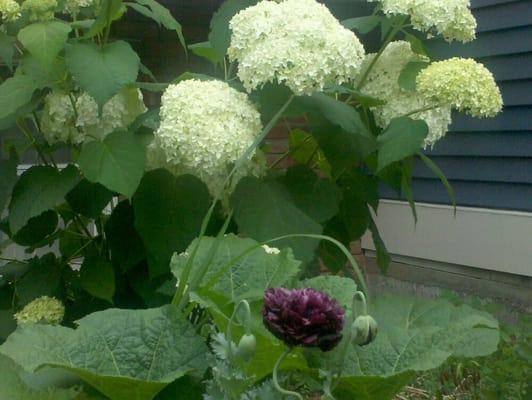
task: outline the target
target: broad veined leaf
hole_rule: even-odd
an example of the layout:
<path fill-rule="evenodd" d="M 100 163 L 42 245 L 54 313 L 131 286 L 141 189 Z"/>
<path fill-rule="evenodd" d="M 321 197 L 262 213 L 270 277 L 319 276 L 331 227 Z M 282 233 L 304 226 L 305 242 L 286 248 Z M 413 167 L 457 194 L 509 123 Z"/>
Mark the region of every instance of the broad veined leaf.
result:
<path fill-rule="evenodd" d="M 28 25 L 19 31 L 18 35 L 18 39 L 31 54 L 41 62 L 47 65 L 51 64 L 58 54 L 63 48 L 68 38 L 71 28 L 69 24 L 55 20 L 53 21 L 39 22 Z"/>
<path fill-rule="evenodd" d="M 3 32 L 0 32 L 0 60 L 2 60 L 11 71 L 13 66 L 13 62 L 14 48 L 15 38 L 10 36 Z"/>
<path fill-rule="evenodd" d="M 78 85 L 96 100 L 100 107 L 101 107 L 112 97 L 125 86 L 135 82 L 138 74 L 140 64 L 140 60 L 138 56 L 128 43 L 121 41 L 117 41 L 106 45 L 101 48 L 93 43 L 86 43 L 80 42 L 66 47 L 66 63 L 75 80 Z"/>
<path fill-rule="evenodd" d="M 431 63 L 427 62 L 422 62 L 418 61 L 416 62 L 411 62 L 407 64 L 401 72 L 399 76 L 398 81 L 399 86 L 405 90 L 410 91 L 415 91 L 416 87 L 416 79 L 418 74 Z"/>
<path fill-rule="evenodd" d="M 158 169 L 145 174 L 133 200 L 135 219 L 135 226 L 143 241 L 147 253 L 151 276 L 154 277 L 169 272 L 169 265 L 171 257 L 174 252 L 180 253 L 186 249 L 192 240 L 198 236 L 203 219 L 210 206 L 210 196 L 205 184 L 198 179 L 190 175 L 184 175 L 176 177 L 166 170 Z"/>
<path fill-rule="evenodd" d="M 258 3 L 256 0 L 226 0 L 220 7 L 213 16 L 211 20 L 210 27 L 209 41 L 220 59 L 224 58 L 230 44 L 231 36 L 229 25 L 229 23 L 233 16 L 241 10 Z"/>
<path fill-rule="evenodd" d="M 60 57 L 56 57 L 50 64 L 42 64 L 34 55 L 27 53 L 22 56 L 20 61 L 19 70 L 23 72 L 24 75 L 33 79 L 35 88 L 43 89 L 44 88 L 49 88 L 54 89 L 61 86 L 64 82 L 68 74 L 64 58 Z"/>
<path fill-rule="evenodd" d="M 11 195 L 11 191 L 17 179 L 18 156 L 15 150 L 13 148 L 8 159 L 0 159 L 0 214 L 2 213 L 7 202 Z"/>
<path fill-rule="evenodd" d="M 338 189 L 332 181 L 328 179 L 319 178 L 313 170 L 303 165 L 298 165 L 288 169 L 282 180 L 298 208 L 318 222 L 322 223 L 334 217 L 339 212 L 339 201 L 340 194 Z"/>
<path fill-rule="evenodd" d="M 81 287 L 94 297 L 105 300 L 112 303 L 115 290 L 115 275 L 113 267 L 110 262 L 100 255 L 96 254 L 90 254 L 85 257 L 80 272 Z"/>
<path fill-rule="evenodd" d="M 79 179 L 79 174 L 77 169 L 74 165 L 70 165 L 61 171 L 55 168 L 48 166 L 38 166 L 32 167 L 22 174 L 14 187 L 9 210 L 9 224 L 11 232 L 15 234 L 32 218 L 63 203 L 66 195 L 77 183 Z"/>
<path fill-rule="evenodd" d="M 30 101 L 35 90 L 37 88 L 35 82 L 31 77 L 23 75 L 17 75 L 5 80 L 0 86 L 0 119 L 5 118 L 14 113 L 21 107 Z"/>
<path fill-rule="evenodd" d="M 325 175 L 330 176 L 331 172 L 331 167 L 319 145 L 311 134 L 299 129 L 293 129 L 289 135 L 289 142 L 290 156 L 292 158 L 300 163 L 305 164 L 310 163 L 310 164 L 318 167 Z"/>
<path fill-rule="evenodd" d="M 129 310 L 111 309 L 91 314 L 78 321 L 78 327 L 74 329 L 58 326 L 32 324 L 19 327 L 0 348 L 0 353 L 5 354 L 27 370 L 33 372 L 45 366 L 58 367 L 74 373 L 112 400 L 152 399 L 166 386 L 178 378 L 190 372 L 202 373 L 208 366 L 207 354 L 208 350 L 202 338 L 197 335 L 194 328 L 174 306 L 165 306 L 160 308 L 143 310 Z"/>
<path fill-rule="evenodd" d="M 221 238 L 216 252 L 212 258 L 209 268 L 203 278 L 195 276 L 209 260 L 211 247 L 217 239 L 210 237 L 203 237 L 193 262 L 192 275 L 191 279 L 199 279 L 199 292 L 208 296 L 208 292 L 213 292 L 233 302 L 237 302 L 242 299 L 253 301 L 262 299 L 266 288 L 284 286 L 299 273 L 299 261 L 295 260 L 289 248 L 278 253 L 269 253 L 254 240 L 240 237 L 230 234 Z M 171 268 L 173 273 L 179 279 L 188 257 L 197 243 L 197 238 L 185 253 L 172 257 Z"/>
<path fill-rule="evenodd" d="M 100 183 L 110 190 L 123 194 L 128 197 L 132 197 L 140 182 L 145 169 L 146 157 L 145 147 L 138 141 L 132 133 L 125 131 L 116 131 L 107 136 L 103 141 L 90 141 L 83 146 L 79 159 L 80 169 L 88 180 Z"/>
<path fill-rule="evenodd" d="M 113 193 L 107 189 L 102 185 L 98 183 L 92 183 L 83 178 L 67 195 L 66 198 L 72 210 L 89 218 L 96 218 L 109 203 L 113 197 Z"/>
<path fill-rule="evenodd" d="M 0 399 L 13 400 L 69 400 L 76 399 L 79 394 L 79 388 L 62 389 L 53 387 L 36 390 L 28 386 L 24 379 L 25 373 L 23 369 L 9 358 L 0 354 L 0 375 L 2 378 L 0 381 Z"/>
<path fill-rule="evenodd" d="M 214 49 L 209 41 L 197 43 L 187 46 L 192 52 L 192 53 L 200 57 L 202 57 L 208 60 L 214 64 L 221 63 L 222 59 Z"/>
<path fill-rule="evenodd" d="M 17 233 L 11 237 L 14 242 L 23 246 L 33 246 L 40 242 L 53 233 L 54 233 L 58 224 L 58 216 L 56 211 L 52 210 L 48 210 L 41 214 L 30 219 Z"/>
<path fill-rule="evenodd" d="M 89 38 L 103 32 L 107 27 L 109 22 L 111 23 L 121 18 L 126 10 L 122 0 L 103 0 L 100 7 L 101 11 L 98 16 L 93 22 L 85 36 Z"/>
<path fill-rule="evenodd" d="M 172 15 L 168 9 L 160 4 L 155 0 L 135 0 L 136 3 L 125 3 L 140 13 L 152 19 L 167 29 L 176 31 L 180 42 L 184 49 L 186 50 L 186 45 L 181 26 L 177 20 Z"/>
<path fill-rule="evenodd" d="M 360 34 L 365 34 L 370 32 L 377 27 L 383 18 L 379 16 L 366 16 L 354 18 L 347 19 L 342 21 L 341 24 L 346 28 L 352 30 L 357 30 Z"/>
<path fill-rule="evenodd" d="M 316 93 L 311 96 L 301 96 L 296 98 L 296 104 L 305 111 L 312 112 L 317 112 L 324 116 L 329 122 L 340 127 L 350 133 L 360 135 L 366 137 L 370 137 L 371 135 L 361 119 L 356 109 L 323 93 Z"/>
<path fill-rule="evenodd" d="M 241 180 L 237 186 L 231 198 L 231 204 L 234 211 L 234 217 L 242 233 L 260 241 L 264 241 L 289 234 L 321 234 L 322 227 L 297 207 L 286 189 L 280 184 L 273 182 L 264 182 L 256 178 L 247 177 Z M 291 238 L 278 241 L 270 245 L 281 248 L 288 247 L 292 249 L 296 258 L 306 262 L 312 259 L 319 240 L 303 238 Z"/>
<path fill-rule="evenodd" d="M 23 306 L 35 299 L 42 296 L 56 296 L 59 287 L 61 278 L 61 267 L 59 262 L 53 254 L 49 253 L 40 258 L 35 258 L 29 261 L 29 270 L 16 284 L 16 292 L 19 306 Z"/>
<path fill-rule="evenodd" d="M 377 139 L 379 144 L 378 167 L 379 171 L 383 169 L 394 162 L 398 161 L 417 153 L 422 146 L 424 140 L 428 134 L 428 126 L 423 120 L 414 120 L 408 117 L 400 117 L 392 120 L 387 128 Z"/>

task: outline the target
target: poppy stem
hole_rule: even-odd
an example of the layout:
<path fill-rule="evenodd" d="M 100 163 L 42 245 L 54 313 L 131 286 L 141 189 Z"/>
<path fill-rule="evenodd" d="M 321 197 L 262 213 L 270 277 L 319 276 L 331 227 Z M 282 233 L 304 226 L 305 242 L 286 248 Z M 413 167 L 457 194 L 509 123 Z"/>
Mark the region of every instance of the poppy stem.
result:
<path fill-rule="evenodd" d="M 282 362 L 290 353 L 292 351 L 292 347 L 288 347 L 279 358 L 275 364 L 272 375 L 273 383 L 275 389 L 282 394 L 296 397 L 299 400 L 304 400 L 302 396 L 296 392 L 287 390 L 283 388 L 279 385 L 278 378 L 278 371 L 279 367 Z"/>

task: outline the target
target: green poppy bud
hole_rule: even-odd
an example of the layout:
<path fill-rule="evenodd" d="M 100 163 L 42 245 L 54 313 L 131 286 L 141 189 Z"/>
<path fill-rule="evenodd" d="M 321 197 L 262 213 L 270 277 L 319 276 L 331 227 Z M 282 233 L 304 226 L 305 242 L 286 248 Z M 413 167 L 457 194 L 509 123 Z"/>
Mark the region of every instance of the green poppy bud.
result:
<path fill-rule="evenodd" d="M 248 363 L 255 355 L 256 351 L 256 337 L 252 334 L 244 334 L 240 340 L 236 351 L 236 355 Z"/>
<path fill-rule="evenodd" d="M 376 321 L 372 317 L 368 315 L 364 315 L 356 318 L 352 325 L 352 334 L 353 342 L 358 345 L 363 346 L 368 344 L 372 342 L 375 338 L 377 334 L 378 328 Z"/>

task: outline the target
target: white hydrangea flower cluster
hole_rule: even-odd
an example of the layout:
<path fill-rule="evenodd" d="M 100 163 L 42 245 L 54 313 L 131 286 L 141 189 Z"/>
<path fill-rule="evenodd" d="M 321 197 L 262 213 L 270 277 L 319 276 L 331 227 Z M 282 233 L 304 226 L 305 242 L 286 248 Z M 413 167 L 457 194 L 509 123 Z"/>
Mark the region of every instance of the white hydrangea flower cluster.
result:
<path fill-rule="evenodd" d="M 297 95 L 308 94 L 322 90 L 326 83 L 342 83 L 357 75 L 365 53 L 364 48 L 354 33 L 344 28 L 325 6 L 314 0 L 286 0 L 279 2 L 264 0 L 254 6 L 244 9 L 234 16 L 230 22 L 232 33 L 228 54 L 231 61 L 239 61 L 238 76 L 248 91 L 252 90 L 274 80 L 285 84 Z"/>
<path fill-rule="evenodd" d="M 492 117 L 496 115 L 502 110 L 503 102 L 500 91 L 491 72 L 481 64 L 472 59 L 452 58 L 447 60 L 432 63 L 429 67 L 421 71 L 416 80 L 418 92 L 427 98 L 449 105 L 474 117 Z"/>
<path fill-rule="evenodd" d="M 59 91 L 53 91 L 46 96 L 44 110 L 41 120 L 41 129 L 46 140 L 50 144 L 61 142 L 78 145 L 88 140 L 97 139 L 102 139 L 114 130 L 126 128 L 130 124 L 141 114 L 146 111 L 141 91 L 133 88 L 126 88 L 110 99 L 103 107 L 101 116 L 99 115 L 97 102 L 85 92 L 77 95 Z"/>
<path fill-rule="evenodd" d="M 385 105 L 374 107 L 373 110 L 377 125 L 384 129 L 392 119 L 409 114 L 414 111 L 432 107 L 436 108 L 411 114 L 410 118 L 426 121 L 430 131 L 425 141 L 425 146 L 432 146 L 447 133 L 448 127 L 452 121 L 451 116 L 451 108 L 447 106 L 435 107 L 440 104 L 415 92 L 406 91 L 399 86 L 398 79 L 405 66 L 410 62 L 423 61 L 428 61 L 427 58 L 413 52 L 409 43 L 405 41 L 396 41 L 389 44 L 374 65 L 361 90 L 364 94 L 387 101 Z M 369 54 L 364 62 L 363 70 L 369 67 L 376 54 Z"/>
<path fill-rule="evenodd" d="M 12 0 L 0 0 L 0 13 L 2 21 L 6 21 L 11 22 L 17 20 L 21 15 L 21 10 L 19 5 L 16 1 Z"/>
<path fill-rule="evenodd" d="M 148 152 L 148 164 L 150 168 L 164 167 L 176 174 L 190 173 L 202 179 L 207 185 L 214 196 L 222 195 L 224 189 L 223 185 L 230 168 L 247 150 L 262 130 L 260 115 L 246 95 L 232 88 L 224 82 L 212 80 L 206 81 L 190 79 L 168 87 L 162 97 L 161 122 Z M 257 151 L 251 161 L 243 166 L 233 177 L 233 182 L 249 174 L 256 175 L 263 169 L 260 155 Z"/>
<path fill-rule="evenodd" d="M 373 2 L 378 1 L 381 3 L 383 12 L 387 15 L 394 15 L 401 14 L 410 16 L 412 25 L 417 30 L 431 34 L 434 32 L 443 36 L 449 42 L 454 40 L 464 42 L 472 41 L 476 35 L 475 33 L 477 24 L 475 19 L 470 10 L 470 0 L 367 0 Z"/>
<path fill-rule="evenodd" d="M 65 309 L 63 303 L 54 297 L 43 296 L 34 300 L 28 304 L 19 312 L 14 315 L 15 318 L 18 324 L 35 323 L 39 323 L 55 325 L 60 324 L 64 317 Z"/>
<path fill-rule="evenodd" d="M 64 11 L 69 14 L 74 15 L 78 13 L 82 8 L 86 8 L 94 5 L 95 4 L 95 0 L 66 0 L 64 4 Z"/>
<path fill-rule="evenodd" d="M 47 21 L 53 19 L 58 6 L 57 0 L 25 0 L 21 8 L 24 11 L 29 13 L 29 17 L 30 21 Z"/>

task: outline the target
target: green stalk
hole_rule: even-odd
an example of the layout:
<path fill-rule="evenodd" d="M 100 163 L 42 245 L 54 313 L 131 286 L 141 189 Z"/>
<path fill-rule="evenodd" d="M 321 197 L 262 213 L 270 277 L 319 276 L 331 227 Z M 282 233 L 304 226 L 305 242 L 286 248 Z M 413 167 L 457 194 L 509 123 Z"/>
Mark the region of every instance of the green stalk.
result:
<path fill-rule="evenodd" d="M 304 400 L 300 394 L 296 392 L 287 390 L 281 387 L 278 381 L 278 370 L 280 365 L 285 358 L 289 355 L 293 348 L 289 347 L 283 353 L 279 358 L 275 364 L 272 375 L 273 384 L 275 389 L 279 392 L 284 395 L 288 395 L 296 397 L 299 400 Z"/>
<path fill-rule="evenodd" d="M 251 335 L 251 312 L 249 303 L 245 300 L 241 300 L 235 307 L 228 324 L 227 331 L 227 340 L 229 344 L 228 352 L 231 359 L 233 358 L 232 339 L 232 326 L 238 310 L 243 305 L 246 312 L 246 319 L 245 328 L 246 334 Z"/>

